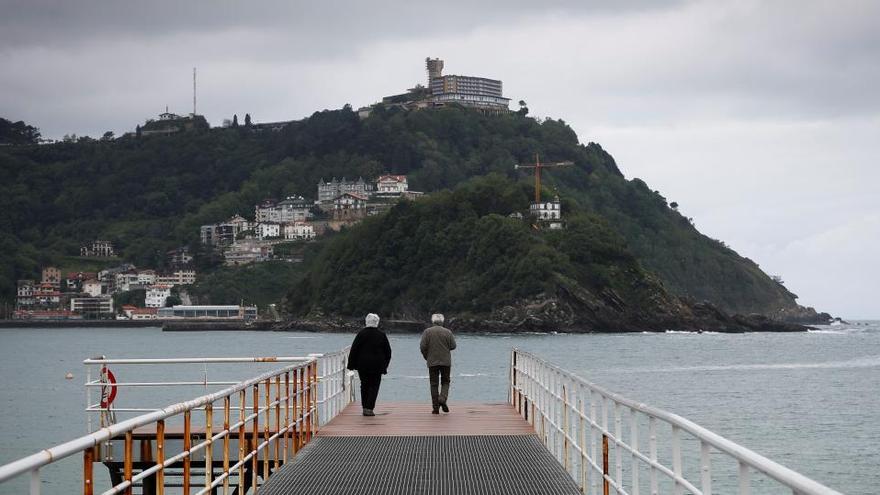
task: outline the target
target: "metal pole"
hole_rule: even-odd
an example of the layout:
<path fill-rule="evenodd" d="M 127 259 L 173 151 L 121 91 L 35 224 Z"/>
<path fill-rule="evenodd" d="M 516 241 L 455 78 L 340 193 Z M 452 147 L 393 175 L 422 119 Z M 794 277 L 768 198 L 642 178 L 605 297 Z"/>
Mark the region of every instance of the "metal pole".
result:
<path fill-rule="evenodd" d="M 213 408 L 213 404 L 206 404 L 205 409 L 206 440 L 208 443 L 204 451 L 205 463 L 205 488 L 210 489 L 213 479 L 213 461 L 212 457 L 213 443 L 211 440 L 212 436 Z"/>
<path fill-rule="evenodd" d="M 191 412 L 188 410 L 184 412 L 184 428 L 183 449 L 188 454 L 184 457 L 183 472 L 183 495 L 189 495 L 191 482 L 191 460 L 192 456 L 191 447 Z"/>
<path fill-rule="evenodd" d="M 609 472 L 609 444 L 607 435 L 603 433 L 602 438 L 602 457 L 603 491 L 603 495 L 609 495 L 610 485 L 608 480 Z"/>
<path fill-rule="evenodd" d="M 156 488 L 156 495 L 164 495 L 164 479 L 165 475 L 164 471 L 165 451 L 165 420 L 159 420 L 156 425 L 157 429 L 156 434 L 157 458 L 156 462 L 160 467 L 155 476 Z"/>

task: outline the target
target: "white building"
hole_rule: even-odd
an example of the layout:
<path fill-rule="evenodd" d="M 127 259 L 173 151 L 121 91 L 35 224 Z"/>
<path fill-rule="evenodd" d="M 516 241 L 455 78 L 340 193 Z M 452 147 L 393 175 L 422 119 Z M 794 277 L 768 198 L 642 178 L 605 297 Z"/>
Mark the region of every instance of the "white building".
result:
<path fill-rule="evenodd" d="M 116 292 L 121 292 L 133 290 L 141 287 L 138 282 L 139 278 L 139 274 L 132 271 L 128 272 L 117 273 L 115 276 L 115 286 Z"/>
<path fill-rule="evenodd" d="M 267 200 L 255 206 L 255 217 L 257 223 L 268 222 L 285 223 L 302 222 L 307 220 L 312 216 L 311 211 L 312 204 L 311 204 L 301 196 L 289 196 L 284 200 L 277 203 L 273 200 Z"/>
<path fill-rule="evenodd" d="M 277 238 L 281 236 L 281 225 L 278 223 L 271 223 L 267 222 L 258 224 L 256 230 L 257 237 L 260 239 Z"/>
<path fill-rule="evenodd" d="M 552 201 L 546 201 L 538 203 L 532 202 L 530 206 L 530 214 L 541 222 L 546 224 L 551 229 L 561 229 L 563 226 L 561 219 L 561 204 L 557 195 Z"/>
<path fill-rule="evenodd" d="M 103 296 L 99 297 L 76 297 L 70 299 L 70 308 L 72 312 L 78 313 L 87 319 L 97 319 L 112 318 L 114 314 L 112 297 L 108 296 Z"/>
<path fill-rule="evenodd" d="M 96 279 L 91 279 L 84 282 L 83 281 L 82 292 L 91 296 L 96 297 L 101 296 L 104 292 L 104 284 Z"/>
<path fill-rule="evenodd" d="M 333 219 L 340 221 L 361 219 L 366 217 L 366 207 L 368 198 L 354 193 L 345 193 L 333 200 Z"/>
<path fill-rule="evenodd" d="M 382 194 L 404 194 L 408 189 L 407 175 L 382 175 L 377 180 L 377 193 Z"/>
<path fill-rule="evenodd" d="M 138 272 L 137 277 L 137 283 L 143 285 L 151 285 L 156 283 L 156 272 L 153 270 L 144 270 Z"/>
<path fill-rule="evenodd" d="M 318 192 L 318 201 L 322 203 L 333 201 L 337 197 L 346 193 L 353 193 L 369 197 L 373 194 L 374 187 L 372 183 L 365 182 L 362 177 L 355 181 L 347 181 L 344 177 L 339 182 L 335 177 L 329 182 L 324 182 L 322 178 L 317 186 Z"/>
<path fill-rule="evenodd" d="M 231 266 L 267 261 L 272 257 L 274 250 L 272 244 L 264 241 L 249 239 L 235 241 L 224 253 L 225 264 Z"/>
<path fill-rule="evenodd" d="M 146 291 L 145 306 L 149 308 L 160 308 L 165 306 L 167 298 L 171 295 L 171 287 L 166 285 L 154 285 L 149 287 Z"/>
<path fill-rule="evenodd" d="M 299 222 L 300 223 L 288 224 L 284 224 L 284 239 L 312 239 L 316 237 L 316 233 L 313 225 Z"/>
<path fill-rule="evenodd" d="M 170 274 L 161 275 L 156 278 L 156 283 L 160 285 L 176 286 L 177 285 L 190 285 L 195 283 L 196 279 L 196 272 L 193 270 L 178 270 Z"/>

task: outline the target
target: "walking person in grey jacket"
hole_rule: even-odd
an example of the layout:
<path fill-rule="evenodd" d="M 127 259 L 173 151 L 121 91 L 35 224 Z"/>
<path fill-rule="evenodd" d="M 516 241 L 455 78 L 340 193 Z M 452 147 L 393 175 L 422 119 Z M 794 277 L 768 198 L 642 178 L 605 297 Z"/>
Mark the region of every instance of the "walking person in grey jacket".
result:
<path fill-rule="evenodd" d="M 441 314 L 433 314 L 431 318 L 432 326 L 423 331 L 420 343 L 420 350 L 426 361 L 429 371 L 429 378 L 432 403 L 432 414 L 438 414 L 441 407 L 444 412 L 450 412 L 447 403 L 450 383 L 451 363 L 451 351 L 456 348 L 456 342 L 453 333 L 448 329 L 442 326 L 445 317 Z"/>

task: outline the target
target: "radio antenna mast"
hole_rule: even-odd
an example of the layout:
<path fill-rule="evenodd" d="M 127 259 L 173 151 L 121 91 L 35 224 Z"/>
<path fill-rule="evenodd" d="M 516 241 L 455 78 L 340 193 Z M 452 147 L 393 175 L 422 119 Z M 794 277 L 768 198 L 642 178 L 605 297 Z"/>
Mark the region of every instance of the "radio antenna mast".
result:
<path fill-rule="evenodd" d="M 196 114 L 196 69 L 197 68 L 193 67 L 193 116 L 197 115 Z"/>

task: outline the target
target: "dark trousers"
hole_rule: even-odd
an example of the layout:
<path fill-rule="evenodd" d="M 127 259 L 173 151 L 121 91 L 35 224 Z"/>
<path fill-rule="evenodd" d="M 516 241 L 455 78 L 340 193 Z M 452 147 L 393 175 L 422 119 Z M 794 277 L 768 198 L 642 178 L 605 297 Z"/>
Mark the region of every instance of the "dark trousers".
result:
<path fill-rule="evenodd" d="M 436 410 L 441 403 L 445 403 L 448 397 L 450 382 L 450 378 L 451 366 L 429 366 L 429 375 L 430 389 L 432 401 L 432 405 Z"/>
<path fill-rule="evenodd" d="M 365 409 L 374 409 L 376 401 L 379 391 L 382 377 L 381 373 L 368 373 L 359 371 L 360 386 L 362 407 Z"/>

